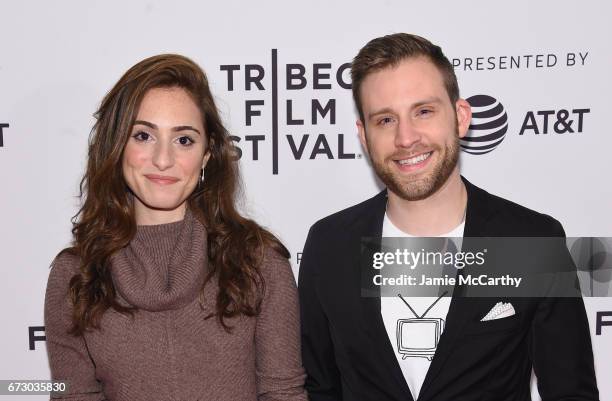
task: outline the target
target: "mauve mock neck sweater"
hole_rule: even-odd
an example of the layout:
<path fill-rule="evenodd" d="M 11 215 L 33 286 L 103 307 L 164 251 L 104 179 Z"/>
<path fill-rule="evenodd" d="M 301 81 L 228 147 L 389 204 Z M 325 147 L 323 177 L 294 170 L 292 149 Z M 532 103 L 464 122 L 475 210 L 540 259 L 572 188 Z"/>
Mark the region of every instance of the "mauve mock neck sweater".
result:
<path fill-rule="evenodd" d="M 67 333 L 71 323 L 72 306 L 68 296 L 69 280 L 78 271 L 79 259 L 65 252 L 54 261 L 48 282 L 45 303 L 45 322 L 47 343 L 52 379 L 69 381 L 69 393 L 58 397 L 71 400 L 154 401 L 195 401 L 308 400 L 303 386 L 305 377 L 301 362 L 299 332 L 299 313 L 295 280 L 287 260 L 271 250 L 266 251 L 261 270 L 265 280 L 265 291 L 261 314 L 256 317 L 241 316 L 226 320 L 234 329 L 228 334 L 215 318 L 203 319 L 215 309 L 218 287 L 214 278 L 200 291 L 207 270 L 206 233 L 201 223 L 188 210 L 183 221 L 155 226 L 139 226 L 135 238 L 111 259 L 111 272 L 120 303 L 137 307 L 137 311 L 132 318 L 110 309 L 103 315 L 100 330 L 92 330 L 77 338 Z"/>

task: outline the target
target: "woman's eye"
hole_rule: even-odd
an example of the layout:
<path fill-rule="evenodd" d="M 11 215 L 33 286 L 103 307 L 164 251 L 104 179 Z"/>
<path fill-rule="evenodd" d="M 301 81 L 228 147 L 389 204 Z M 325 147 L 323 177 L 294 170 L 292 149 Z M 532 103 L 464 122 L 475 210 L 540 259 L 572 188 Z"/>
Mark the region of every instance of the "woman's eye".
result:
<path fill-rule="evenodd" d="M 193 139 L 188 136 L 183 136 L 179 138 L 178 139 L 178 143 L 185 146 L 189 146 L 193 144 L 194 143 Z"/>
<path fill-rule="evenodd" d="M 147 133 L 142 131 L 140 131 L 133 135 L 133 137 L 136 141 L 143 142 L 147 141 L 151 138 L 150 134 Z"/>

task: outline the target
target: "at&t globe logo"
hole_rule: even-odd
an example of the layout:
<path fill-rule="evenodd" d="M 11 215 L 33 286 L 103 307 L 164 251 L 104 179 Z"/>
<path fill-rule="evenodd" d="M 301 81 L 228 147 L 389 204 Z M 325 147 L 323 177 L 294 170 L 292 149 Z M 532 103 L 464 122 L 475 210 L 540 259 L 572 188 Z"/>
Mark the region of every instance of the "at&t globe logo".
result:
<path fill-rule="evenodd" d="M 504 140 L 508 127 L 508 118 L 505 110 L 502 104 L 496 99 L 487 95 L 475 95 L 466 99 L 470 104 L 472 108 L 472 120 L 467 135 L 460 140 L 460 145 L 463 151 L 472 154 L 483 154 L 488 153 L 495 149 Z"/>

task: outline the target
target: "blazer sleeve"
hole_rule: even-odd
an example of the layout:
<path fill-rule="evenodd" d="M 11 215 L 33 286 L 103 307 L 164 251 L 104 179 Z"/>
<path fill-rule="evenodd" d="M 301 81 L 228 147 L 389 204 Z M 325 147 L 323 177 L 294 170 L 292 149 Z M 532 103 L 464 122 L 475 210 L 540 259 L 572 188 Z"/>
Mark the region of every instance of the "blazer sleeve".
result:
<path fill-rule="evenodd" d="M 44 314 L 46 343 L 52 380 L 66 381 L 68 385 L 68 391 L 64 394 L 52 395 L 51 399 L 58 399 L 88 401 L 99 401 L 105 399 L 100 382 L 95 377 L 95 366 L 89 354 L 84 338 L 80 336 L 75 336 L 68 333 L 72 319 L 72 305 L 70 301 L 68 292 L 70 279 L 78 270 L 78 258 L 67 254 L 60 254 L 53 262 L 46 289 Z"/>
<path fill-rule="evenodd" d="M 541 299 L 536 311 L 530 333 L 530 341 L 533 366 L 538 382 L 538 390 L 543 400 L 574 401 L 599 400 L 595 374 L 592 347 L 588 322 L 582 297 L 549 298 Z M 569 271 L 565 271 L 560 275 L 567 285 L 576 285 L 577 279 L 575 266 L 565 245 L 561 244 L 560 252 L 564 253 L 565 265 Z M 565 238 L 565 233 L 560 223 L 555 220 L 554 236 Z M 567 280 L 568 276 L 573 279 Z"/>
<path fill-rule="evenodd" d="M 316 246 L 317 238 L 315 225 L 309 232 L 303 251 L 299 272 L 299 286 L 300 306 L 302 323 L 301 327 L 302 349 L 303 360 L 307 375 L 306 380 L 306 387 L 311 401 L 342 401 L 342 390 L 339 370 L 336 364 L 333 341 L 331 337 L 328 319 L 318 297 L 316 285 L 316 266 L 324 261 L 319 254 Z"/>
<path fill-rule="evenodd" d="M 258 401 L 307 401 L 307 395 L 304 386 L 305 375 L 301 360 L 299 330 L 300 323 L 297 290 L 294 276 L 287 259 L 270 249 L 266 251 L 261 271 L 265 281 L 265 291 L 260 313 L 257 318 L 255 331 L 256 367 Z"/>

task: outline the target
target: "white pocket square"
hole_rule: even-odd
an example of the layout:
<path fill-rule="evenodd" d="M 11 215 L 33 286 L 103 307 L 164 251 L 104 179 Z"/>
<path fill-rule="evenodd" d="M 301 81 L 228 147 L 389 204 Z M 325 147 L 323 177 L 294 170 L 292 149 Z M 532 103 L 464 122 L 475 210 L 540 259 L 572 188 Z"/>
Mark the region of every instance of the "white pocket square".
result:
<path fill-rule="evenodd" d="M 508 317 L 512 316 L 516 314 L 514 307 L 511 303 L 506 303 L 498 302 L 480 321 L 487 321 L 499 319 Z"/>

